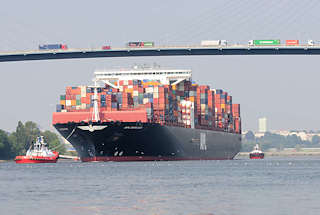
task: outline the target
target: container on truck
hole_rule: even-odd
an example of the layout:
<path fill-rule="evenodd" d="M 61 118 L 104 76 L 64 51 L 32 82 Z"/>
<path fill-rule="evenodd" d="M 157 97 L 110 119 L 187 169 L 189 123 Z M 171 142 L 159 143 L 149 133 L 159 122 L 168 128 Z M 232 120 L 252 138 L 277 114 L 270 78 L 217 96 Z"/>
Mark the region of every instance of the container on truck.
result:
<path fill-rule="evenodd" d="M 272 39 L 268 40 L 253 40 L 253 45 L 258 46 L 266 46 L 279 45 L 281 44 L 279 39 Z"/>
<path fill-rule="evenodd" d="M 65 50 L 67 49 L 67 45 L 63 44 L 42 44 L 44 45 L 39 45 L 39 50 L 53 50 L 60 49 Z"/>
<path fill-rule="evenodd" d="M 289 46 L 295 46 L 299 45 L 299 40 L 286 40 L 286 45 Z"/>
<path fill-rule="evenodd" d="M 131 42 L 127 43 L 127 46 L 130 47 L 154 47 L 154 42 Z"/>
<path fill-rule="evenodd" d="M 111 46 L 107 45 L 106 46 L 102 46 L 102 50 L 110 50 L 111 48 Z"/>
<path fill-rule="evenodd" d="M 314 41 L 312 40 L 308 40 L 307 43 L 309 46 L 313 46 L 314 45 Z"/>
<path fill-rule="evenodd" d="M 204 40 L 202 41 L 201 42 L 201 46 L 218 46 L 222 43 L 221 42 L 220 40 Z"/>

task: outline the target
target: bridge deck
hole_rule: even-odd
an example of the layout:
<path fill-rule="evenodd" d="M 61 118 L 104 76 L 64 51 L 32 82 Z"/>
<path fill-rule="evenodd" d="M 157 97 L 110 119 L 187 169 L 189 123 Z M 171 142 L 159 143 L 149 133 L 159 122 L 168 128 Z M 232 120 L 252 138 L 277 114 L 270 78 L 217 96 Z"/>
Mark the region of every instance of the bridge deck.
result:
<path fill-rule="evenodd" d="M 308 46 L 304 45 L 296 46 L 286 46 L 282 45 L 278 46 L 254 46 L 234 45 L 232 46 L 210 47 L 195 46 L 173 47 L 163 47 L 141 48 L 114 48 L 109 50 L 93 49 L 79 49 L 57 50 L 50 50 L 42 51 L 38 50 L 10 52 L 0 53 L 0 62 L 17 61 L 44 60 L 61 59 L 90 58 L 113 57 L 128 57 L 151 56 L 172 56 L 195 55 L 320 55 L 320 46 Z"/>

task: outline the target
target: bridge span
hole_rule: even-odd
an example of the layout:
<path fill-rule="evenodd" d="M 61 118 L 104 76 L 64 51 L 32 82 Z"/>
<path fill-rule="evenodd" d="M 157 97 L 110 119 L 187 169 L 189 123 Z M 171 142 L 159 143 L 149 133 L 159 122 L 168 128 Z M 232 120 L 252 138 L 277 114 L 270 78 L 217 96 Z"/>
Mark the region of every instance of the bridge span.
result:
<path fill-rule="evenodd" d="M 290 47 L 282 45 L 276 46 L 256 46 L 234 45 L 229 46 L 210 47 L 196 46 L 170 47 L 135 48 L 114 48 L 109 50 L 95 49 L 78 49 L 56 50 L 47 50 L 43 51 L 39 50 L 9 52 L 0 52 L 0 62 L 21 61 L 42 60 L 65 59 L 97 58 L 107 57 L 111 58 L 116 57 L 130 57 L 153 56 L 184 56 L 207 55 L 320 55 L 320 46 L 310 46 L 304 45 Z"/>

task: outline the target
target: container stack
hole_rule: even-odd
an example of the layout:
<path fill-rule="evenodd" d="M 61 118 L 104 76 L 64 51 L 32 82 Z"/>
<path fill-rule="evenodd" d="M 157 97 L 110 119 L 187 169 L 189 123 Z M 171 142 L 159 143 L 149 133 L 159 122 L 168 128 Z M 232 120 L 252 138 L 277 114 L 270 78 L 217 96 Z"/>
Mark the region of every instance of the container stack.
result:
<path fill-rule="evenodd" d="M 130 112 L 135 111 L 146 112 L 148 121 L 165 125 L 186 127 L 190 128 L 193 124 L 195 128 L 215 130 L 224 130 L 241 133 L 240 110 L 240 105 L 236 104 L 232 104 L 232 96 L 220 89 L 211 90 L 209 86 L 203 85 L 198 85 L 189 81 L 183 81 L 174 85 L 162 85 L 160 81 L 148 80 L 120 80 L 111 84 L 112 88 L 109 84 L 104 87 L 97 88 L 97 102 L 102 122 L 108 118 L 104 119 L 105 113 Z M 83 86 L 77 87 L 67 87 L 65 94 L 60 96 L 60 102 L 57 106 L 57 112 L 92 112 L 94 104 L 94 88 Z"/>
<path fill-rule="evenodd" d="M 240 110 L 240 104 L 232 104 L 232 113 L 234 121 L 234 130 L 236 133 L 240 133 L 241 131 L 241 125 Z"/>

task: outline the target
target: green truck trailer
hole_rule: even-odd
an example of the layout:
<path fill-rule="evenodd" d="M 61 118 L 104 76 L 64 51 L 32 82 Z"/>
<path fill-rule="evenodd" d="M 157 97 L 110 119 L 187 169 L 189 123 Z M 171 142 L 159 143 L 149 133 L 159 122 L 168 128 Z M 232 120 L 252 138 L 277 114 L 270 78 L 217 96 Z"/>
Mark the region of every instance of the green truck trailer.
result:
<path fill-rule="evenodd" d="M 280 45 L 280 40 L 253 40 L 253 45 L 263 46 L 266 45 Z"/>

